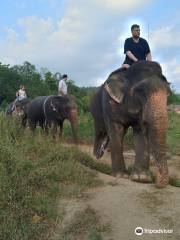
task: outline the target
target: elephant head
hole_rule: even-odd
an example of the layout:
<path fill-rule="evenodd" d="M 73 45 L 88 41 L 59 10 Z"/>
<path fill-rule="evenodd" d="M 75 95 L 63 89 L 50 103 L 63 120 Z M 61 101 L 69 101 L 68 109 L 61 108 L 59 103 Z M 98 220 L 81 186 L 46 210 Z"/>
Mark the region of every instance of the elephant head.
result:
<path fill-rule="evenodd" d="M 77 126 L 78 122 L 77 111 L 77 106 L 76 101 L 74 96 L 66 95 L 64 96 L 53 96 L 50 101 L 50 106 L 54 114 L 59 120 L 60 121 L 64 121 L 62 120 L 67 119 L 70 121 L 73 135 L 75 142 L 77 142 Z"/>

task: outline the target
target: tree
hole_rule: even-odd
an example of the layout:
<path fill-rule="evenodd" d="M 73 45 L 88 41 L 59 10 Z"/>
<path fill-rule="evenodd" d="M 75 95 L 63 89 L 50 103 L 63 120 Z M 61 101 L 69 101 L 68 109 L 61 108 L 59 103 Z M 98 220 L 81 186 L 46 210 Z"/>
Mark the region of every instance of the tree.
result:
<path fill-rule="evenodd" d="M 15 94 L 21 82 L 21 76 L 12 68 L 8 65 L 4 65 L 0 64 L 0 92 L 1 100 L 8 102 L 13 101 L 15 98 L 16 97 Z"/>

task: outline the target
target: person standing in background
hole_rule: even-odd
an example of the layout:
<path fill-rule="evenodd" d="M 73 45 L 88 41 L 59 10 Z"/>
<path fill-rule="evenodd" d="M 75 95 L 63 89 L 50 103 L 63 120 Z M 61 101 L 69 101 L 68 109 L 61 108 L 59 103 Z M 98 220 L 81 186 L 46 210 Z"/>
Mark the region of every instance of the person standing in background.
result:
<path fill-rule="evenodd" d="M 69 75 L 65 74 L 61 77 L 63 78 L 59 81 L 58 90 L 58 94 L 59 96 L 63 96 L 67 94 L 67 82 L 66 84 L 68 77 L 68 76 Z"/>

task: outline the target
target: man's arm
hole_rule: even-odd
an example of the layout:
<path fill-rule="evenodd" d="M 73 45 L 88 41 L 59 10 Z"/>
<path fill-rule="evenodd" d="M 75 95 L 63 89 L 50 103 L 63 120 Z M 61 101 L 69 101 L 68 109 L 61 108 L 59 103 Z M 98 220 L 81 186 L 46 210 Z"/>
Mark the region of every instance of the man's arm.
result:
<path fill-rule="evenodd" d="M 148 61 L 152 61 L 152 59 L 151 52 L 149 52 L 146 56 L 146 60 Z"/>
<path fill-rule="evenodd" d="M 145 39 L 145 46 L 144 44 L 145 49 L 146 59 L 148 61 L 152 61 L 152 58 L 150 48 L 148 43 Z"/>
<path fill-rule="evenodd" d="M 139 61 L 138 60 L 132 53 L 131 51 L 127 51 L 126 54 L 129 58 L 135 62 Z"/>

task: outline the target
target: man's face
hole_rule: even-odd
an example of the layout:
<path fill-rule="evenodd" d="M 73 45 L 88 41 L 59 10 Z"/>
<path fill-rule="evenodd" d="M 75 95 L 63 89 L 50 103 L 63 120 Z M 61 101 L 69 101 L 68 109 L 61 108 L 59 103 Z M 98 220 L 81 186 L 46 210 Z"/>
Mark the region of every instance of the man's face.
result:
<path fill-rule="evenodd" d="M 140 34 L 140 28 L 134 28 L 132 31 L 132 36 L 135 38 L 139 38 Z"/>

